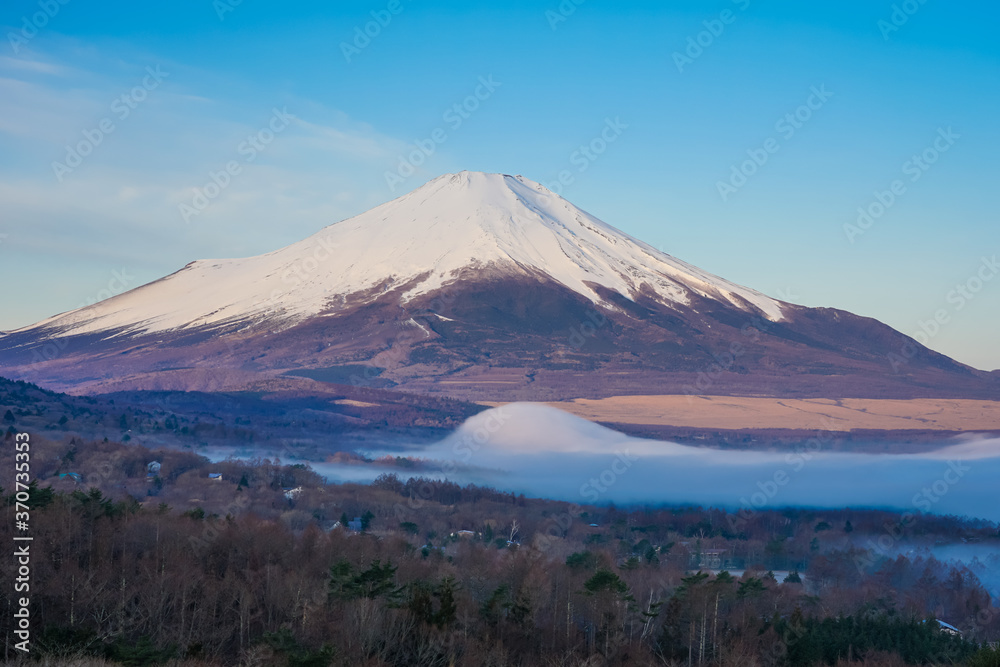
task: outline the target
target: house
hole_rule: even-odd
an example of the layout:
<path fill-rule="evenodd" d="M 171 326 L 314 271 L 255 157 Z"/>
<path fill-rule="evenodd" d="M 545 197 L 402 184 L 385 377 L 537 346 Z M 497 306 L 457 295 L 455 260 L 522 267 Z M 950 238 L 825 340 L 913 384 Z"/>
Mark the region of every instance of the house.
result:
<path fill-rule="evenodd" d="M 297 487 L 283 487 L 283 492 L 285 497 L 289 500 L 294 500 L 303 490 L 301 486 Z"/>
<path fill-rule="evenodd" d="M 712 570 L 717 570 L 722 568 L 724 563 L 724 556 L 727 551 L 726 549 L 704 548 L 697 546 L 693 546 L 689 543 L 685 542 L 681 544 L 688 549 L 689 555 L 688 567 L 693 569 Z"/>
<path fill-rule="evenodd" d="M 451 534 L 458 538 L 471 538 L 475 537 L 475 532 L 470 530 L 466 530 L 462 529 Z"/>
<path fill-rule="evenodd" d="M 223 477 L 222 473 L 209 473 L 208 475 L 209 479 L 220 481 L 222 481 Z"/>
<path fill-rule="evenodd" d="M 714 569 L 722 567 L 723 559 L 726 549 L 705 549 L 701 551 L 699 562 L 699 567 Z"/>
<path fill-rule="evenodd" d="M 77 483 L 83 482 L 83 477 L 79 473 L 73 472 L 69 472 L 67 473 L 61 473 L 58 478 L 62 478 L 69 477 Z"/>
<path fill-rule="evenodd" d="M 348 529 L 357 532 L 361 532 L 363 529 L 363 522 L 361 517 L 356 517 L 352 520 L 348 521 Z"/>
<path fill-rule="evenodd" d="M 949 634 L 953 636 L 962 637 L 962 633 L 959 629 L 952 625 L 940 620 L 936 620 L 939 625 L 941 633 Z"/>
<path fill-rule="evenodd" d="M 147 477 L 155 477 L 159 474 L 161 467 L 161 463 L 157 461 L 152 461 L 147 464 Z"/>

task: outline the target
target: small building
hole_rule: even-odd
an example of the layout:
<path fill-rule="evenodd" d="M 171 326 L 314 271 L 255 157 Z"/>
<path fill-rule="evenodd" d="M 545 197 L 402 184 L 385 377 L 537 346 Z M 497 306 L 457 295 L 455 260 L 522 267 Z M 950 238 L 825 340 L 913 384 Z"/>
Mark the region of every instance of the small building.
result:
<path fill-rule="evenodd" d="M 361 532 L 363 529 L 363 522 L 361 517 L 356 517 L 352 520 L 348 521 L 348 529 L 357 532 Z"/>
<path fill-rule="evenodd" d="M 700 548 L 689 543 L 682 543 L 687 549 L 689 553 L 689 558 L 688 567 L 693 569 L 710 570 L 718 570 L 723 568 L 726 549 L 706 548 Z"/>
<path fill-rule="evenodd" d="M 293 500 L 299 495 L 300 495 L 303 489 L 300 485 L 299 487 L 283 487 L 283 492 L 285 497 L 289 500 Z"/>
<path fill-rule="evenodd" d="M 953 636 L 962 637 L 962 633 L 959 629 L 952 625 L 941 620 L 937 620 L 941 632 L 948 634 Z"/>
<path fill-rule="evenodd" d="M 476 536 L 474 531 L 462 529 L 451 534 L 458 538 L 466 538 L 470 539 Z"/>
<path fill-rule="evenodd" d="M 213 480 L 222 481 L 223 477 L 222 473 L 208 473 L 208 478 Z"/>
<path fill-rule="evenodd" d="M 152 461 L 147 464 L 147 477 L 157 477 L 161 469 L 161 463 L 157 461 Z"/>
<path fill-rule="evenodd" d="M 60 479 L 68 477 L 74 481 L 74 482 L 79 483 L 83 481 L 83 478 L 81 474 L 74 472 L 70 472 L 66 473 L 61 473 L 59 476 Z"/>

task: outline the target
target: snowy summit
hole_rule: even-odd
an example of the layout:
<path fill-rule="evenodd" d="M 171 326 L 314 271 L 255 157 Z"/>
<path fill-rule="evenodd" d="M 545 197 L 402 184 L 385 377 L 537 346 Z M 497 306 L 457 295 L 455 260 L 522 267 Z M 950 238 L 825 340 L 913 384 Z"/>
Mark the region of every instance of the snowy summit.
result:
<path fill-rule="evenodd" d="M 753 314 L 758 311 L 773 322 L 783 318 L 781 302 L 696 268 L 629 236 L 589 214 L 534 181 L 518 176 L 465 171 L 435 178 L 418 189 L 357 216 L 336 223 L 303 240 L 267 254 L 249 258 L 195 261 L 169 276 L 94 305 L 61 314 L 20 330 L 45 329 L 46 336 L 106 332 L 122 335 L 222 325 L 248 326 L 265 323 L 276 330 L 397 289 L 401 288 L 403 302 L 452 283 L 469 270 L 492 276 L 516 275 L 550 279 L 606 307 L 592 286 L 599 285 L 633 299 L 640 290 L 655 294 L 664 305 L 687 305 L 694 294 L 726 303 Z"/>

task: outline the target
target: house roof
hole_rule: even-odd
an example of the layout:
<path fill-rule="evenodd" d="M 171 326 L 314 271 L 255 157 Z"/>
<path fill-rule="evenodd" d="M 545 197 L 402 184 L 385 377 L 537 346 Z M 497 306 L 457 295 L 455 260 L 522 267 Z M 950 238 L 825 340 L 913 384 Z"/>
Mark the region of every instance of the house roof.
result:
<path fill-rule="evenodd" d="M 937 620 L 938 623 L 942 628 L 953 631 L 960 634 L 962 632 L 957 628 L 950 624 L 940 620 Z"/>

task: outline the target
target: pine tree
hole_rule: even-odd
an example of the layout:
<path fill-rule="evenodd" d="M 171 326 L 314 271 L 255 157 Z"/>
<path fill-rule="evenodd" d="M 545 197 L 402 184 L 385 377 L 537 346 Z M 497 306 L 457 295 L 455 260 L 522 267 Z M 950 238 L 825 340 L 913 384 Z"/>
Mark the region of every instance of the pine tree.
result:
<path fill-rule="evenodd" d="M 434 617 L 435 623 L 440 627 L 447 627 L 455 621 L 457 612 L 457 605 L 455 600 L 454 579 L 451 577 L 446 577 L 438 586 L 435 595 L 439 601 L 439 608 Z"/>

